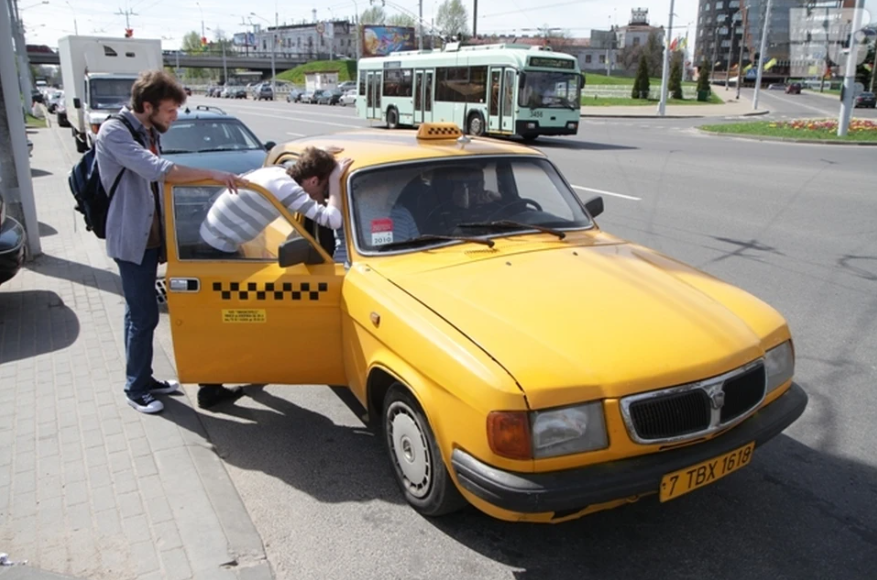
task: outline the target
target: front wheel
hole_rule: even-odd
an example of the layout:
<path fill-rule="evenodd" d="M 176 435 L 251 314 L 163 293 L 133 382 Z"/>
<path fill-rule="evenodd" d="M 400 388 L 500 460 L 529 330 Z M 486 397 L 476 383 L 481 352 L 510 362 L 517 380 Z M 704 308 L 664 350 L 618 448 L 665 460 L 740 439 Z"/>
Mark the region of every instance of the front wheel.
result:
<path fill-rule="evenodd" d="M 398 128 L 398 114 L 395 108 L 391 108 L 387 110 L 387 125 L 388 129 L 394 129 Z"/>
<path fill-rule="evenodd" d="M 385 441 L 394 474 L 406 500 L 416 511 L 425 516 L 441 516 L 457 511 L 466 505 L 466 501 L 456 488 L 450 477 L 424 412 L 411 394 L 401 384 L 397 383 L 388 392 L 384 403 L 383 422 Z"/>
<path fill-rule="evenodd" d="M 469 116 L 467 123 L 467 132 L 474 136 L 483 136 L 485 131 L 484 122 L 483 118 L 477 113 Z"/>

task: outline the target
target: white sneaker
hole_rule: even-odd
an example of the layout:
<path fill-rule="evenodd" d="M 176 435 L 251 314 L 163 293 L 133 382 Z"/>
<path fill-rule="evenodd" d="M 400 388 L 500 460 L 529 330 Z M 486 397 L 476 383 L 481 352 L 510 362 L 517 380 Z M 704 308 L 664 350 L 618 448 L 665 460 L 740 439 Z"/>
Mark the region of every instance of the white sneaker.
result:
<path fill-rule="evenodd" d="M 159 401 L 150 393 L 148 393 L 136 398 L 127 397 L 128 404 L 138 411 L 143 413 L 152 414 L 161 412 L 164 408 L 164 405 Z"/>
<path fill-rule="evenodd" d="M 155 395 L 163 395 L 172 393 L 176 391 L 180 388 L 179 382 L 173 380 L 163 381 L 158 381 L 153 379 L 153 382 L 149 389 L 150 394 Z"/>

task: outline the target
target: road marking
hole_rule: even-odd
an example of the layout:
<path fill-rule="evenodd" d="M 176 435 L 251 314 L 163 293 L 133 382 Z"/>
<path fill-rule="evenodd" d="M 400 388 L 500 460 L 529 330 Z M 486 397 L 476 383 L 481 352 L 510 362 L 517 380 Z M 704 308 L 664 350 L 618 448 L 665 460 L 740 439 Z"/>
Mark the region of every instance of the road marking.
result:
<path fill-rule="evenodd" d="M 307 135 L 305 134 L 298 133 L 292 132 L 287 132 L 287 135 L 298 137 L 303 137 Z"/>
<path fill-rule="evenodd" d="M 327 113 L 311 111 L 311 106 L 315 109 L 323 105 L 312 105 L 290 104 L 286 106 L 281 105 L 273 107 L 269 105 L 252 105 L 248 106 L 240 103 L 229 103 L 225 105 L 229 109 L 233 108 L 250 111 L 269 111 L 303 113 L 307 112 L 307 114 L 316 116 L 356 119 L 360 118 L 355 115 L 355 108 L 352 115 Z M 341 108 L 346 109 L 346 107 Z"/>
<path fill-rule="evenodd" d="M 812 110 L 821 114 L 828 117 L 836 113 L 829 112 L 825 109 L 815 107 L 798 101 L 798 100 L 788 97 L 781 97 L 777 95 L 773 95 L 762 91 L 761 96 L 766 96 L 788 104 L 792 104 Z"/>
<path fill-rule="evenodd" d="M 369 127 L 366 125 L 343 124 L 324 121 L 315 121 L 302 118 L 292 117 L 280 114 L 273 115 L 258 113 L 248 112 L 247 115 L 254 116 L 259 116 L 268 118 L 302 122 L 310 124 L 326 125 L 347 128 L 345 129 L 367 128 Z"/>
<path fill-rule="evenodd" d="M 585 187 L 581 186 L 573 185 L 572 187 L 575 189 L 586 191 L 599 194 L 611 196 L 634 201 L 641 201 L 642 199 L 638 197 L 631 196 L 610 192 L 602 190 Z"/>

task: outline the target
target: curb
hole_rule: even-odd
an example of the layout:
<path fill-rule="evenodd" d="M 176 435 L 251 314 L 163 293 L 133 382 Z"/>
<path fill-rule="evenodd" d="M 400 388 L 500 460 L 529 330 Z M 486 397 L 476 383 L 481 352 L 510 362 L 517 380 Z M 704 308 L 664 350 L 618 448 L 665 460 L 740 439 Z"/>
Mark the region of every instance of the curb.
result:
<path fill-rule="evenodd" d="M 760 110 L 758 111 L 753 111 L 737 115 L 666 115 L 662 117 L 655 114 L 644 115 L 630 114 L 603 115 L 595 114 L 581 114 L 580 118 L 621 118 L 644 119 L 691 119 L 712 118 L 717 119 L 746 117 L 761 116 L 770 114 L 770 110 Z"/>
<path fill-rule="evenodd" d="M 787 143 L 808 144 L 851 146 L 877 146 L 877 141 L 838 141 L 811 139 L 798 139 L 779 137 L 774 137 L 750 135 L 731 133 L 724 133 L 705 130 L 698 128 L 696 129 L 703 134 L 721 137 L 730 137 L 758 141 Z"/>

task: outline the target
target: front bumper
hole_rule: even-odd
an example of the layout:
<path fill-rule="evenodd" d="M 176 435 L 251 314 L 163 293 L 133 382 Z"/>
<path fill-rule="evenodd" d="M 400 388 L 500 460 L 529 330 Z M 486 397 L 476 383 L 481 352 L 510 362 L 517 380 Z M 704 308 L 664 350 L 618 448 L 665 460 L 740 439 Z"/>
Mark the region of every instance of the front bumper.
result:
<path fill-rule="evenodd" d="M 758 447 L 777 435 L 799 418 L 805 410 L 808 400 L 806 393 L 795 383 L 791 388 L 777 399 L 731 430 L 708 441 L 690 446 L 617 461 L 568 470 L 543 473 L 521 473 L 505 471 L 488 465 L 459 449 L 453 451 L 451 461 L 458 481 L 463 488 L 482 500 L 504 510 L 521 513 L 577 512 L 590 506 L 641 495 L 658 492 L 663 475 L 721 455 L 754 441 Z"/>
<path fill-rule="evenodd" d="M 541 126 L 539 122 L 535 120 L 520 120 L 516 122 L 515 132 L 519 135 L 575 135 L 578 131 L 578 121 L 571 121 L 572 126 L 566 125 L 559 127 L 549 127 Z M 530 127 L 530 125 L 535 125 L 535 127 Z"/>
<path fill-rule="evenodd" d="M 5 221 L 0 227 L 0 284 L 9 280 L 17 274 L 20 269 L 24 259 L 25 249 L 25 233 L 23 227 L 13 218 L 7 217 Z"/>

